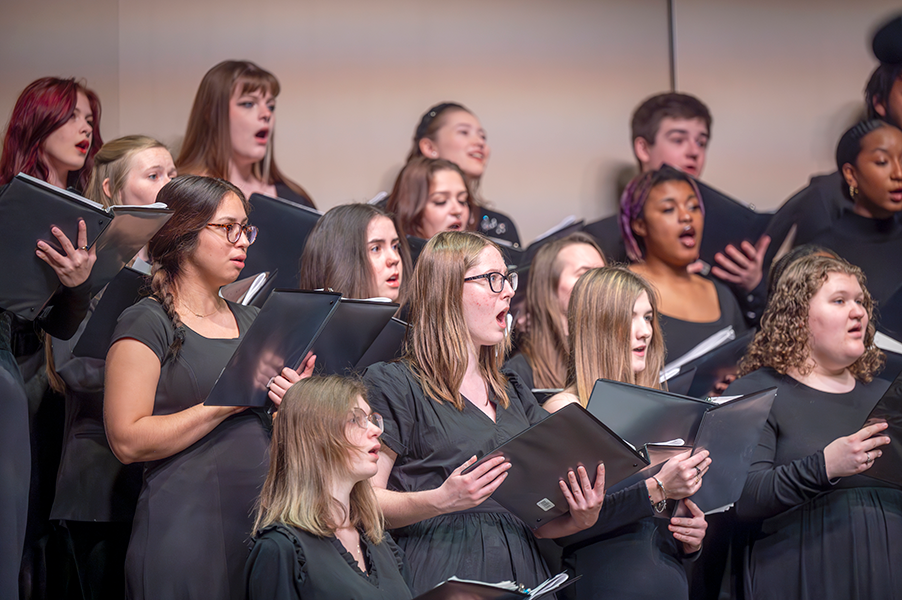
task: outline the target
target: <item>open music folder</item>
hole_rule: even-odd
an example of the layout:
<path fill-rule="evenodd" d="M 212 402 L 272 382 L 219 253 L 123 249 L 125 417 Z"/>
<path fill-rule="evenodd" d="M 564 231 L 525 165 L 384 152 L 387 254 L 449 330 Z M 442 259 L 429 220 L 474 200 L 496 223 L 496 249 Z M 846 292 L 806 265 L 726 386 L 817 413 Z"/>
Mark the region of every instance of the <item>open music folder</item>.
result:
<path fill-rule="evenodd" d="M 565 571 L 548 579 L 532 589 L 527 589 L 523 586 L 510 581 L 491 583 L 460 579 L 456 577 L 452 577 L 430 590 L 418 596 L 413 600 L 513 600 L 518 599 L 537 600 L 566 587 L 578 580 L 582 576 L 570 577 Z"/>
<path fill-rule="evenodd" d="M 871 467 L 862 474 L 867 476 L 896 485 L 902 485 L 902 373 L 900 373 L 875 405 L 862 426 L 869 425 L 878 422 L 887 422 L 890 426 L 881 433 L 890 437 L 890 444 L 879 447 L 883 454 L 875 459 Z"/>
<path fill-rule="evenodd" d="M 307 238 L 322 214 L 314 209 L 285 200 L 254 193 L 249 198 L 251 209 L 248 215 L 250 223 L 258 228 L 258 235 L 251 251 L 247 253 L 245 272 L 250 273 L 271 272 L 275 273 L 275 288 L 297 288 L 301 256 L 305 247 Z"/>
<path fill-rule="evenodd" d="M 491 497 L 534 530 L 569 511 L 569 506 L 559 486 L 559 481 L 567 478 L 569 471 L 583 465 L 593 486 L 598 465 L 604 462 L 606 486 L 619 481 L 648 466 L 648 462 L 628 443 L 576 403 L 566 406 L 498 446 L 464 471 L 469 472 L 496 456 L 503 456 L 511 465 L 505 480 L 496 490 Z"/>
<path fill-rule="evenodd" d="M 691 447 L 693 454 L 705 450 L 709 451 L 712 462 L 699 491 L 691 498 L 703 512 L 714 511 L 739 500 L 750 466 L 752 454 L 757 446 L 776 394 L 776 388 L 770 388 L 716 404 L 659 390 L 599 378 L 594 387 L 588 405 L 588 411 L 632 444 L 662 450 L 662 442 L 676 442 L 669 445 L 684 446 L 683 452 Z M 680 453 L 670 448 L 671 455 Z M 646 477 L 656 473 L 648 470 Z"/>
<path fill-rule="evenodd" d="M 36 319 L 61 285 L 57 275 L 49 265 L 35 255 L 37 241 L 41 239 L 61 254 L 66 254 L 51 230 L 56 225 L 77 247 L 79 218 L 86 223 L 87 245 L 96 249 L 97 258 L 89 278 L 92 296 L 99 292 L 168 220 L 172 212 L 163 205 L 137 206 L 115 206 L 108 209 L 93 201 L 20 172 L 0 194 L 0 221 L 4 226 L 4 232 L 0 239 L 0 264 L 4 265 L 4 273 L 0 280 L 0 307 L 28 320 Z"/>
<path fill-rule="evenodd" d="M 376 301 L 343 299 L 339 293 L 306 291 L 291 289 L 275 289 L 269 297 L 228 363 L 224 368 L 206 400 L 205 405 L 262 407 L 268 403 L 268 384 L 286 366 L 297 369 L 309 350 L 317 355 L 315 373 L 344 374 L 356 369 L 360 360 L 385 328 L 398 308 L 397 304 Z"/>

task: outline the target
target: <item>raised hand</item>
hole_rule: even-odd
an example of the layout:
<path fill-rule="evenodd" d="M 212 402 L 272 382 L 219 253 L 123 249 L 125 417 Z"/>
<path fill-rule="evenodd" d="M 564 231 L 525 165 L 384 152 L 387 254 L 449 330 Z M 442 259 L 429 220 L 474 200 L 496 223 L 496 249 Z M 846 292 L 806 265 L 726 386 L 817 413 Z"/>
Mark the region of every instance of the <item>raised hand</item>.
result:
<path fill-rule="evenodd" d="M 711 273 L 715 276 L 725 281 L 736 284 L 746 291 L 751 291 L 755 289 L 762 279 L 764 257 L 771 240 L 769 236 L 763 235 L 754 246 L 749 241 L 743 241 L 739 249 L 732 245 L 728 245 L 723 252 L 715 254 L 716 265 L 712 266 Z"/>
<path fill-rule="evenodd" d="M 66 235 L 58 227 L 54 227 L 50 230 L 60 243 L 65 255 L 59 253 L 47 243 L 39 240 L 35 254 L 53 268 L 63 286 L 71 288 L 76 287 L 87 281 L 96 258 L 95 248 L 88 249 L 86 225 L 83 219 L 79 219 L 77 240 L 78 248 L 74 247 Z"/>

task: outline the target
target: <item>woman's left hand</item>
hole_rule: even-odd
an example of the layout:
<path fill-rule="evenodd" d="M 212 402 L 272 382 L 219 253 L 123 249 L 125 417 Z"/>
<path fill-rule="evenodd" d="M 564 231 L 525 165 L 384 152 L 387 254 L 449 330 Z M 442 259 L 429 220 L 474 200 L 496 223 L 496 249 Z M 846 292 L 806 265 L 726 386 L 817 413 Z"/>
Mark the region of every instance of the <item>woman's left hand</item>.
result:
<path fill-rule="evenodd" d="M 692 517 L 682 516 L 672 518 L 668 527 L 677 541 L 682 542 L 684 551 L 687 555 L 699 551 L 706 533 L 707 525 L 704 514 L 695 503 L 687 498 L 682 501 Z"/>
<path fill-rule="evenodd" d="M 736 285 L 749 292 L 755 289 L 762 279 L 764 257 L 771 240 L 769 236 L 764 235 L 753 245 L 747 241 L 743 241 L 738 249 L 732 245 L 728 245 L 723 252 L 715 253 L 715 260 L 718 265 L 712 266 L 711 273 L 718 278 Z"/>
<path fill-rule="evenodd" d="M 94 248 L 87 249 L 87 234 L 85 221 L 80 218 L 78 226 L 77 248 L 73 246 L 67 236 L 58 227 L 54 227 L 50 230 L 59 242 L 65 254 L 61 254 L 44 241 L 38 241 L 35 254 L 53 268 L 64 287 L 73 288 L 82 284 L 89 278 L 92 268 L 96 260 L 96 252 Z"/>
<path fill-rule="evenodd" d="M 585 467 L 579 466 L 577 470 L 578 475 L 571 470 L 568 474 L 569 485 L 563 479 L 559 482 L 562 491 L 568 503 L 573 522 L 580 530 L 589 528 L 595 524 L 604 500 L 605 478 L 604 463 L 598 465 L 595 486 L 591 484 Z"/>
<path fill-rule="evenodd" d="M 297 371 L 288 367 L 284 367 L 279 375 L 278 375 L 270 382 L 268 396 L 277 407 L 281 404 L 282 399 L 287 390 L 295 383 L 312 375 L 316 357 L 312 352 L 308 352 Z"/>

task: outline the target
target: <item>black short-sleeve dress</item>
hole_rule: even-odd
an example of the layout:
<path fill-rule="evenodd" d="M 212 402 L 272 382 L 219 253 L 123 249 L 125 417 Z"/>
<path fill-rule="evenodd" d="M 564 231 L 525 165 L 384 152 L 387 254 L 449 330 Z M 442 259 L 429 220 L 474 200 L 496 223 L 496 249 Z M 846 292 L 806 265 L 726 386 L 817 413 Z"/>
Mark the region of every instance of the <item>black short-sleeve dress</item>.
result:
<path fill-rule="evenodd" d="M 282 524 L 274 524 L 263 529 L 256 540 L 247 563 L 247 600 L 344 600 L 350 598 L 372 600 L 409 600 L 412 596 L 404 578 L 406 570 L 403 554 L 387 533 L 379 544 L 373 544 L 361 531 L 360 539 L 368 572 L 361 571 L 357 561 L 334 536 L 319 537 L 302 530 Z"/>
<path fill-rule="evenodd" d="M 709 322 L 691 322 L 659 314 L 659 321 L 664 338 L 666 349 L 666 361 L 672 361 L 681 357 L 707 338 L 728 326 L 732 326 L 737 337 L 746 332 L 748 327 L 735 297 L 727 286 L 716 280 L 712 280 L 716 290 L 721 314 L 717 320 Z"/>
<path fill-rule="evenodd" d="M 268 469 L 269 430 L 263 414 L 251 409 L 227 418 L 207 435 L 179 453 L 160 460 L 145 463 L 144 482 L 138 501 L 126 563 L 127 594 L 131 599 L 195 598 L 204 600 L 242 598 L 244 587 L 243 569 L 248 555 L 252 524 L 251 513 Z M 258 309 L 227 303 L 236 318 L 240 334 L 234 339 L 208 339 L 183 326 L 177 332 L 185 337 L 178 357 L 174 359 L 167 351 L 176 334 L 167 315 L 157 301 L 147 297 L 121 314 L 112 341 L 131 337 L 149 347 L 161 362 L 161 372 L 154 403 L 153 415 L 174 414 L 204 401 L 219 375 L 256 315 Z"/>
<path fill-rule="evenodd" d="M 743 556 L 745 598 L 843 599 L 902 598 L 902 543 L 902 490 L 862 474 L 831 481 L 827 477 L 823 449 L 835 439 L 857 432 L 889 383 L 876 378 L 870 385 L 857 384 L 851 392 L 838 394 L 826 393 L 807 386 L 772 369 L 764 367 L 732 383 L 726 395 L 744 394 L 774 386 L 779 390 L 753 458 L 751 468 L 737 511 L 739 517 L 752 522 Z"/>
<path fill-rule="evenodd" d="M 368 368 L 364 376 L 369 388 L 369 401 L 372 409 L 383 416 L 385 427 L 382 441 L 398 455 L 389 479 L 388 489 L 407 492 L 437 489 L 453 471 L 474 455 L 481 456 L 548 415 L 514 374 L 510 374 L 508 389 L 510 404 L 507 409 L 496 407 L 496 422 L 467 401 L 462 412 L 447 403 L 440 403 L 426 398 L 420 384 L 406 362 L 379 363 Z M 547 568 L 539 552 L 535 538 L 525 524 L 489 498 L 476 508 L 431 518 L 393 531 L 393 535 L 407 557 L 410 570 L 410 586 L 414 596 L 423 593 L 452 576 L 490 582 L 510 580 L 532 587 L 547 578 Z"/>

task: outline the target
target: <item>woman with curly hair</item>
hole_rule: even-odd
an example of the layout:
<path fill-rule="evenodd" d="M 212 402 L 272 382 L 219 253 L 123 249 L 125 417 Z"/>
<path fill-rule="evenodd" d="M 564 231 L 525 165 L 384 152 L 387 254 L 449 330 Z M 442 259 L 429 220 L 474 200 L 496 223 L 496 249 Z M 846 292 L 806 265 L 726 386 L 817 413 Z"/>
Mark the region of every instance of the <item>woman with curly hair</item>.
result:
<path fill-rule="evenodd" d="M 761 327 L 740 366 L 742 377 L 728 388 L 727 395 L 738 395 L 776 386 L 777 396 L 759 442 L 741 500 L 737 504 L 738 517 L 751 522 L 743 557 L 745 598 L 879 598 L 902 597 L 902 578 L 894 574 L 902 558 L 902 548 L 894 541 L 902 537 L 902 494 L 897 486 L 862 476 L 882 454 L 880 447 L 890 442 L 883 423 L 859 428 L 889 384 L 874 378 L 885 357 L 874 345 L 873 303 L 860 269 L 843 260 L 814 254 L 799 258 L 785 269 L 763 316 Z"/>

